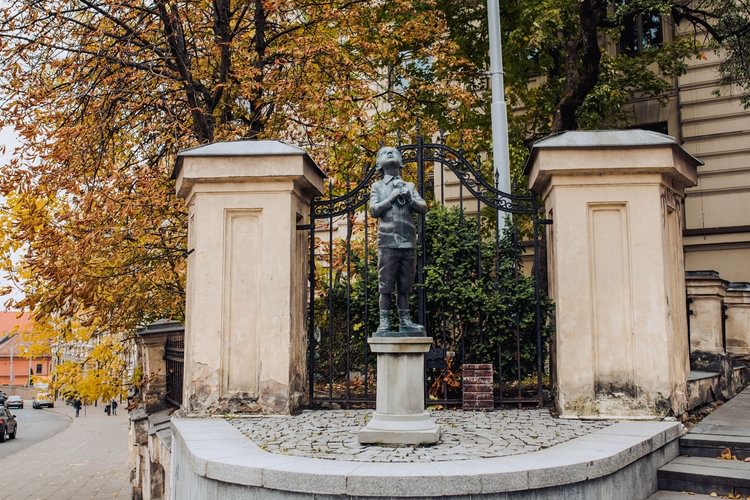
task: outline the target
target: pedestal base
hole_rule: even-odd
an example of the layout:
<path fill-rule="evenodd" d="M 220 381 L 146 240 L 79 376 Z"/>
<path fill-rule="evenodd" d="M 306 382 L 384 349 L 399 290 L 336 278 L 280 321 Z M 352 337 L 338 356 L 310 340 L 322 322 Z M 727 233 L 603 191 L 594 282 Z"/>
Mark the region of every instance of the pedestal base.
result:
<path fill-rule="evenodd" d="M 436 443 L 440 436 L 440 429 L 431 419 L 424 406 L 424 353 L 428 351 L 433 339 L 429 337 L 373 337 L 367 340 L 371 350 L 377 354 L 377 396 L 376 409 L 370 422 L 359 433 L 359 443 L 364 444 L 403 444 L 407 445 Z"/>
<path fill-rule="evenodd" d="M 421 444 L 432 444 L 438 442 L 441 434 L 440 427 L 431 420 L 428 412 L 411 415 L 392 415 L 382 414 L 375 411 L 369 423 L 359 431 L 358 439 L 361 444 L 404 444 L 408 445 Z"/>

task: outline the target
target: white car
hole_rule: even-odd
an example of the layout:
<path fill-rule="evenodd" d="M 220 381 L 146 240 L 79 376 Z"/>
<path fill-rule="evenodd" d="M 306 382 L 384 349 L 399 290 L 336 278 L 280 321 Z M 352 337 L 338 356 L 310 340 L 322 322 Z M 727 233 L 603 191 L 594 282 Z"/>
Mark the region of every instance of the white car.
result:
<path fill-rule="evenodd" d="M 46 407 L 53 408 L 54 406 L 54 402 L 51 397 L 48 393 L 38 393 L 34 399 L 32 405 L 34 409 L 40 409 L 46 406 Z"/>
<path fill-rule="evenodd" d="M 24 405 L 24 402 L 21 396 L 15 395 L 10 395 L 5 402 L 6 408 L 16 408 L 23 409 Z"/>

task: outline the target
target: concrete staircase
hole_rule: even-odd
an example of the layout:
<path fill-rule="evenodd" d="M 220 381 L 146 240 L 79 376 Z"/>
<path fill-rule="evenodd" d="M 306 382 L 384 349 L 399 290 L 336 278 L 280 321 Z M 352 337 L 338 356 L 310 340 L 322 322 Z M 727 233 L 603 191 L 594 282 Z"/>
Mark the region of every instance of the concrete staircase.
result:
<path fill-rule="evenodd" d="M 648 500 L 676 500 L 689 497 L 693 499 L 716 498 L 688 493 L 708 495 L 712 493 L 719 495 L 750 495 L 750 462 L 744 462 L 745 458 L 750 457 L 750 389 L 746 389 L 713 412 L 687 434 L 680 439 L 680 456 L 658 470 L 658 485 L 660 490 Z M 728 460 L 720 458 L 727 448 L 737 460 Z"/>

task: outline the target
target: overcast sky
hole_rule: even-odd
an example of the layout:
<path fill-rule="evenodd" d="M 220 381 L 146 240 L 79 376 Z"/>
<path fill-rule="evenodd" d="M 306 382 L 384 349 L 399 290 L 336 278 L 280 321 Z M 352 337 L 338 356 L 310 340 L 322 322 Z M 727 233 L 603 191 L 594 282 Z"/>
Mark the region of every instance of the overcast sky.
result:
<path fill-rule="evenodd" d="M 0 131 L 0 146 L 5 146 L 5 154 L 0 153 L 0 165 L 4 165 L 9 159 L 12 154 L 13 150 L 18 144 L 18 140 L 12 128 L 2 128 Z M 0 286 L 5 286 L 9 284 L 3 272 L 0 272 Z M 5 309 L 4 303 L 7 298 L 5 295 L 0 298 L 0 311 Z M 19 294 L 14 294 L 13 298 L 20 298 L 23 296 Z M 4 201 L 0 196 L 0 207 L 2 207 Z"/>
<path fill-rule="evenodd" d="M 12 154 L 13 150 L 18 143 L 18 139 L 15 134 L 13 129 L 9 127 L 4 128 L 0 128 L 0 146 L 5 146 L 5 153 L 0 153 L 0 166 L 4 166 Z M 4 274 L 5 273 L 0 272 L 0 286 L 5 286 L 9 283 Z M 9 297 L 5 296 L 0 296 L 0 310 L 5 310 L 4 302 Z M 9 6 L 8 0 L 0 0 L 0 7 L 4 8 Z M 22 298 L 21 294 L 16 293 L 11 296 L 14 298 Z M 1 210 L 4 204 L 4 200 L 0 196 L 0 208 Z"/>

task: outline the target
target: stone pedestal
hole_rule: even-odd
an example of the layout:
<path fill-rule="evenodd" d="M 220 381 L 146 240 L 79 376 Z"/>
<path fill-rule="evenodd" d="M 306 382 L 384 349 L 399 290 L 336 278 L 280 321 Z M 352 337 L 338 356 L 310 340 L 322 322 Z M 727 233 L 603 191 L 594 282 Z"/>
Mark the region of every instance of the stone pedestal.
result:
<path fill-rule="evenodd" d="M 685 412 L 687 406 L 686 383 L 689 371 L 684 262 L 682 244 L 684 188 L 696 184 L 699 161 L 683 150 L 671 136 L 640 130 L 614 131 L 567 132 L 544 139 L 534 145 L 528 166 L 531 188 L 544 198 L 546 216 L 554 222 L 548 226 L 548 264 L 550 293 L 556 308 L 553 344 L 554 375 L 556 402 L 563 417 L 656 418 Z"/>
<path fill-rule="evenodd" d="M 424 407 L 424 355 L 429 349 L 432 342 L 432 337 L 373 337 L 367 340 L 373 353 L 377 353 L 377 390 L 376 409 L 369 423 L 359 433 L 359 442 L 363 444 L 429 444 L 437 442 L 440 436 L 440 427 L 433 422 Z"/>
<path fill-rule="evenodd" d="M 302 149 L 276 141 L 238 141 L 208 145 L 180 152 L 174 174 L 177 192 L 187 203 L 189 213 L 185 334 L 183 409 L 189 416 L 234 413 L 289 413 L 303 404 L 307 391 L 306 368 L 306 321 L 305 312 L 309 243 L 309 233 L 296 228 L 309 220 L 310 200 L 323 191 L 323 173 Z"/>
<path fill-rule="evenodd" d="M 709 353 L 713 354 L 724 353 L 724 327 L 723 323 L 724 309 L 724 299 L 726 294 L 728 283 L 720 277 L 716 271 L 709 270 L 707 271 L 690 271 L 686 273 L 687 296 L 690 303 L 691 314 L 689 318 L 690 324 L 690 344 L 691 352 Z"/>

